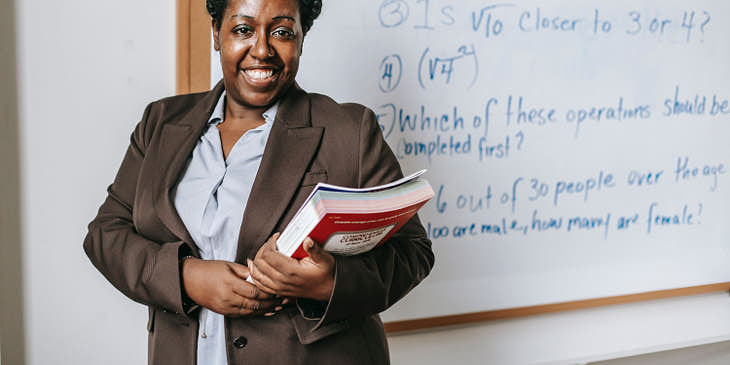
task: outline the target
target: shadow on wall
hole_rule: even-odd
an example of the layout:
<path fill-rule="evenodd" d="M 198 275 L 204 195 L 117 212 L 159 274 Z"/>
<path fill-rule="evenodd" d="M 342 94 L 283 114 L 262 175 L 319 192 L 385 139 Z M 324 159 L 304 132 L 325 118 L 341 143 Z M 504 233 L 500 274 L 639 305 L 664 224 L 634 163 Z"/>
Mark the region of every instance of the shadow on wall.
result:
<path fill-rule="evenodd" d="M 22 276 L 20 198 L 19 138 L 18 105 L 17 54 L 16 39 L 15 0 L 3 0 L 0 4 L 0 47 L 5 55 L 0 58 L 0 200 L 0 309 L 0 363 L 8 365 L 25 364 L 25 356 Z"/>
<path fill-rule="evenodd" d="M 723 365 L 730 364 L 730 341 L 716 343 L 665 351 L 649 354 L 641 355 L 591 363 L 588 365 L 647 365 L 651 364 L 674 365 L 696 364 L 709 365 Z"/>

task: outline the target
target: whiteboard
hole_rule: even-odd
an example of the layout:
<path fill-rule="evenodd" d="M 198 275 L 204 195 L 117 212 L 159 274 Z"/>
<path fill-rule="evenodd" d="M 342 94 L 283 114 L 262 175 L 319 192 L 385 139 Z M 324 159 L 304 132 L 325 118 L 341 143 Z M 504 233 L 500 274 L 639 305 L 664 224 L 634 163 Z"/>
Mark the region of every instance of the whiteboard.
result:
<path fill-rule="evenodd" d="M 730 3 L 717 1 L 517 1 L 379 0 L 375 1 L 329 0 L 306 38 L 297 82 L 307 91 L 324 93 L 341 102 L 356 101 L 375 110 L 383 132 L 406 174 L 424 168 L 437 196 L 419 212 L 433 244 L 437 262 L 430 276 L 382 316 L 387 322 L 590 299 L 730 281 L 730 233 L 725 222 L 730 218 L 730 48 Z M 211 82 L 221 79 L 217 53 L 211 52 Z"/>

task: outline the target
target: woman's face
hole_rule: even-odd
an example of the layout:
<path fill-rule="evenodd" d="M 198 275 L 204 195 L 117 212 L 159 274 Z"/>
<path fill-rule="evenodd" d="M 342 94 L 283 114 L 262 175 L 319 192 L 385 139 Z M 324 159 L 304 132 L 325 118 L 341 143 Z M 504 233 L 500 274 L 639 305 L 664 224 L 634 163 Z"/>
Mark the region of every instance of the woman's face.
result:
<path fill-rule="evenodd" d="M 220 52 L 220 57 L 226 90 L 229 97 L 242 106 L 253 107 L 265 107 L 272 104 L 293 84 L 298 68 L 302 47 L 303 35 L 298 4 L 298 0 L 229 0 L 223 15 L 219 29 L 213 26 L 215 49 Z"/>

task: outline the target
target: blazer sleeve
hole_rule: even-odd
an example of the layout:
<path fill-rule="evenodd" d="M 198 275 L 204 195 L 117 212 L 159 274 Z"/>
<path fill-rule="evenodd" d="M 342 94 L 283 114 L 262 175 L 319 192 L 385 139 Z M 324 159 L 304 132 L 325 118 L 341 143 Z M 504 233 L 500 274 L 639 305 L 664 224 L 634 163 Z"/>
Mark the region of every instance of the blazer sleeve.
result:
<path fill-rule="evenodd" d="M 353 317 L 369 316 L 384 311 L 405 295 L 428 275 L 434 263 L 434 256 L 431 247 L 431 243 L 416 214 L 403 226 L 384 244 L 366 253 L 353 256 L 336 256 L 335 281 L 333 292 L 322 317 L 316 327 Z M 374 113 L 366 108 L 363 114 L 359 134 L 359 170 L 358 183 L 362 188 L 395 181 L 403 176 L 396 158 L 385 141 Z"/>
<path fill-rule="evenodd" d="M 137 233 L 133 221 L 134 203 L 140 169 L 145 157 L 145 151 L 152 134 L 151 121 L 154 107 L 151 103 L 145 110 L 142 120 L 136 127 L 130 138 L 130 144 L 113 183 L 107 188 L 108 194 L 97 215 L 88 226 L 88 232 L 83 245 L 85 252 L 95 267 L 119 290 L 134 301 L 183 314 L 183 302 L 181 286 L 179 260 L 188 248 L 182 241 L 174 242 L 155 242 Z"/>

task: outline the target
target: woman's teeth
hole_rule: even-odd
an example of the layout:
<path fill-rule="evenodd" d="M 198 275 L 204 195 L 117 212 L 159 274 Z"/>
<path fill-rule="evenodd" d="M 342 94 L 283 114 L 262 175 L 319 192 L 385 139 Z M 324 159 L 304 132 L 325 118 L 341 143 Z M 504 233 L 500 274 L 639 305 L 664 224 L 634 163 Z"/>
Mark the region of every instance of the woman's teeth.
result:
<path fill-rule="evenodd" d="M 261 80 L 266 79 L 272 76 L 273 74 L 273 70 L 271 69 L 248 69 L 250 70 L 245 70 L 245 73 L 251 78 L 257 80 Z"/>

